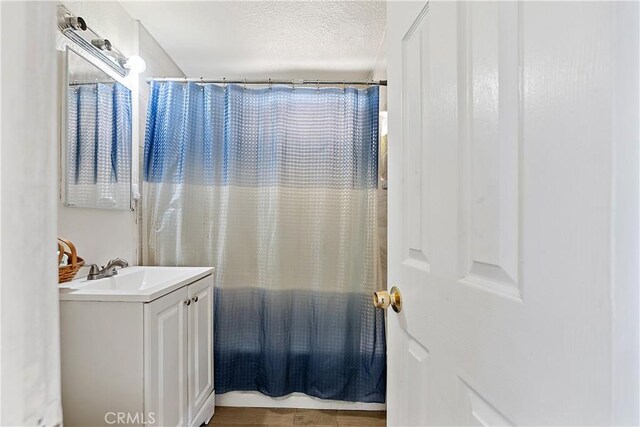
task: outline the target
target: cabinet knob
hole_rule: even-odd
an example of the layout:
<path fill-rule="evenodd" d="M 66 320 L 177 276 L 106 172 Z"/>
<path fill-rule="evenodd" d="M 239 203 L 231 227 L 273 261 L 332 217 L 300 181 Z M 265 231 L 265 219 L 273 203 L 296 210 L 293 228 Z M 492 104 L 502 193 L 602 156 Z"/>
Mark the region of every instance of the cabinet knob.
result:
<path fill-rule="evenodd" d="M 192 301 L 188 299 L 184 301 L 185 305 L 189 306 L 191 302 Z"/>
<path fill-rule="evenodd" d="M 193 302 L 197 302 L 198 300 L 198 296 L 196 296 L 192 298 Z"/>

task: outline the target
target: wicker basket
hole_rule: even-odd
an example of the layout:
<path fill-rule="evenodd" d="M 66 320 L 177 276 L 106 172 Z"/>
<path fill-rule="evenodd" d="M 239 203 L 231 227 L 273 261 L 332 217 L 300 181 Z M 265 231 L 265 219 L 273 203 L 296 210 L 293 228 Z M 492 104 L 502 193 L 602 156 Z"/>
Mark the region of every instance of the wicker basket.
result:
<path fill-rule="evenodd" d="M 64 254 L 66 253 L 71 262 L 69 265 L 61 266 L 59 265 L 59 283 L 64 283 L 72 280 L 80 269 L 85 263 L 83 259 L 77 255 L 76 249 L 72 242 L 66 239 L 58 238 L 58 247 L 59 251 L 58 260 L 58 264 L 60 264 Z M 68 247 L 70 252 L 65 251 L 65 246 Z"/>

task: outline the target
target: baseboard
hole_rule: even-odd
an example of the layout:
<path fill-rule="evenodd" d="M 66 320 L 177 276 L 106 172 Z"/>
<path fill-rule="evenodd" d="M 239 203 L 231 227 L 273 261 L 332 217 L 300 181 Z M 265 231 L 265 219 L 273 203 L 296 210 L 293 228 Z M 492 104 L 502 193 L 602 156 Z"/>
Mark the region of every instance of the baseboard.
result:
<path fill-rule="evenodd" d="M 368 410 L 373 411 L 386 410 L 386 404 L 382 403 L 366 403 L 328 400 L 318 398 L 299 393 L 293 393 L 289 395 L 281 397 L 271 397 L 258 392 L 237 391 L 216 395 L 216 406 L 246 407 L 281 408 L 320 409 L 359 410 Z"/>

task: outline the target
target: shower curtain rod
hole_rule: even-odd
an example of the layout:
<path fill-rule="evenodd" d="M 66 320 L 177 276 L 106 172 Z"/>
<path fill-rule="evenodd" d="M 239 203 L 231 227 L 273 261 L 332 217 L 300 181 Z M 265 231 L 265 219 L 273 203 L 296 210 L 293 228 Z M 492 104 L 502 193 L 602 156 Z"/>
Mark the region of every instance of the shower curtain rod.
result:
<path fill-rule="evenodd" d="M 147 83 L 154 81 L 192 82 L 208 83 L 229 84 L 260 85 L 332 85 L 362 85 L 387 86 L 387 80 L 352 81 L 346 80 L 300 80 L 264 79 L 260 80 L 240 79 L 202 79 L 204 78 L 169 77 L 171 78 L 164 77 L 160 78 L 146 78 Z"/>
<path fill-rule="evenodd" d="M 86 82 L 79 82 L 73 81 L 75 82 L 69 82 L 69 86 L 91 85 L 98 84 L 98 83 L 103 84 L 109 84 L 117 82 L 114 80 L 109 80 L 107 81 L 96 81 L 90 82 L 92 81 Z"/>

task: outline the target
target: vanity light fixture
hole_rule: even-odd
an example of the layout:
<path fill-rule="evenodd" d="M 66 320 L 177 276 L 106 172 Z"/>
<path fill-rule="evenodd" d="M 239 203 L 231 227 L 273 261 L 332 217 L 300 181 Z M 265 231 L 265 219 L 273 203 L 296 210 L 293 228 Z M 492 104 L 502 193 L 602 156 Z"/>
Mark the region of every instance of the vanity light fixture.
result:
<path fill-rule="evenodd" d="M 96 33 L 86 22 L 82 17 L 74 16 L 67 8 L 62 5 L 58 5 L 57 18 L 58 27 L 62 34 L 64 35 L 85 51 L 101 61 L 124 78 L 130 70 L 125 65 L 129 59 L 123 54 L 107 39 Z"/>
<path fill-rule="evenodd" d="M 111 51 L 112 50 L 112 46 L 109 40 L 107 39 L 101 39 L 97 38 L 99 39 L 93 39 L 91 40 L 91 44 L 101 50 Z"/>
<path fill-rule="evenodd" d="M 128 58 L 124 64 L 124 67 L 128 69 L 131 73 L 140 74 L 146 70 L 146 63 L 143 58 L 137 55 L 133 55 Z"/>
<path fill-rule="evenodd" d="M 66 10 L 59 11 L 58 16 L 58 25 L 61 30 L 67 29 L 71 29 L 79 31 L 84 31 L 88 28 L 85 21 L 82 17 L 74 16 Z"/>

